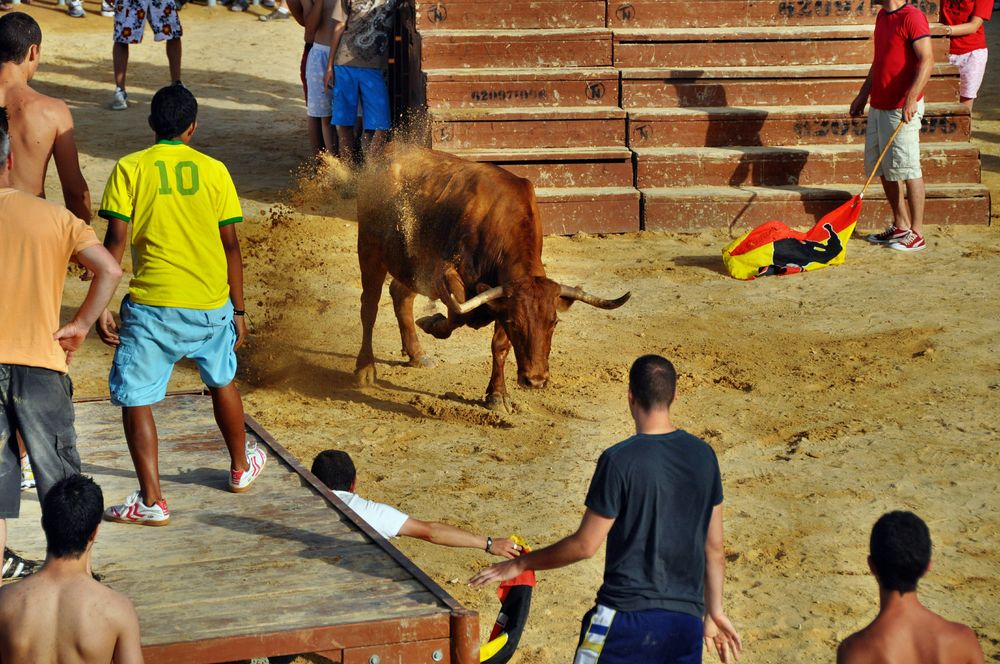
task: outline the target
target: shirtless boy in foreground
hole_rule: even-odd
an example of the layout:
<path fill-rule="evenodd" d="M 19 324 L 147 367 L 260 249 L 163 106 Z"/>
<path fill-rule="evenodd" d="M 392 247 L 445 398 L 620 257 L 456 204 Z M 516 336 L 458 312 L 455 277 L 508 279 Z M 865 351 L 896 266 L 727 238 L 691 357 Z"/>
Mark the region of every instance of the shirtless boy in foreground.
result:
<path fill-rule="evenodd" d="M 47 541 L 47 558 L 41 570 L 28 578 L 0 589 L 0 660 L 5 664 L 85 664 L 94 663 L 139 664 L 143 663 L 138 619 L 135 609 L 127 598 L 93 579 L 91 573 L 91 553 L 103 512 L 103 497 L 100 487 L 89 478 L 75 474 L 56 483 L 43 500 L 42 525 Z"/>
<path fill-rule="evenodd" d="M 968 626 L 945 620 L 922 605 L 916 595 L 917 583 L 930 568 L 931 541 L 927 525 L 912 512 L 895 511 L 883 515 L 875 524 L 871 534 L 868 564 L 879 585 L 880 607 L 878 615 L 871 624 L 846 639 L 839 647 L 837 653 L 837 664 L 887 664 L 892 663 L 923 664 L 983 664 L 984 658 L 975 633 Z"/>
<path fill-rule="evenodd" d="M 14 12 L 0 17 L 0 106 L 5 106 L 8 113 L 12 151 L 17 155 L 12 174 L 12 187 L 40 197 L 45 198 L 45 179 L 49 160 L 54 156 L 66 206 L 76 217 L 90 223 L 91 217 L 89 189 L 80 169 L 77 147 L 75 143 L 73 118 L 65 102 L 39 93 L 28 86 L 40 63 L 41 30 L 34 18 L 24 12 Z"/>

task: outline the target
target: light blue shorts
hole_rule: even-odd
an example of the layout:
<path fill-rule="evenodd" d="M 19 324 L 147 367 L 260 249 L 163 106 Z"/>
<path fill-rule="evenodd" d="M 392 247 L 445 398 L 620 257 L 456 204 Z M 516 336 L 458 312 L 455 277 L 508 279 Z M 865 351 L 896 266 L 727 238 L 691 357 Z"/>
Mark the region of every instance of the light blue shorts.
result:
<path fill-rule="evenodd" d="M 209 387 L 215 388 L 227 386 L 235 377 L 237 362 L 234 346 L 237 338 L 231 301 L 214 310 L 202 310 L 134 304 L 127 295 L 121 305 L 120 345 L 116 349 L 109 377 L 110 394 L 113 405 L 131 407 L 151 405 L 160 401 L 165 397 L 169 380 L 175 363 L 185 357 L 195 360 L 203 382 Z"/>
<path fill-rule="evenodd" d="M 357 118 L 359 96 L 363 110 L 363 129 L 368 130 L 389 130 L 391 126 L 390 108 L 387 85 L 381 69 L 334 65 L 334 83 L 332 124 L 338 126 L 354 126 Z"/>

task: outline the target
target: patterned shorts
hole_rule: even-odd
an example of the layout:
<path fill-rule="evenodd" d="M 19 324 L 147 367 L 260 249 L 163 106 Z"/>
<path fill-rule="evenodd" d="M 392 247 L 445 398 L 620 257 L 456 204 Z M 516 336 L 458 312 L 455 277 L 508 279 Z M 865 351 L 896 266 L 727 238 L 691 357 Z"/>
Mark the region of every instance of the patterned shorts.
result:
<path fill-rule="evenodd" d="M 125 44 L 139 44 L 142 40 L 145 23 L 148 21 L 154 32 L 155 41 L 171 40 L 182 37 L 182 29 L 175 0 L 115 0 L 114 42 Z"/>

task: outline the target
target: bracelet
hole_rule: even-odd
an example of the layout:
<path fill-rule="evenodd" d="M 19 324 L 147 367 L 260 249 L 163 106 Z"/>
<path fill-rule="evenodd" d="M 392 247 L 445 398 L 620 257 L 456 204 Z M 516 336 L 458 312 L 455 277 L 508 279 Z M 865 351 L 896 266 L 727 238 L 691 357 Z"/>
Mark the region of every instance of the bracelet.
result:
<path fill-rule="evenodd" d="M 245 310 L 235 309 L 233 311 L 233 315 L 236 316 L 245 316 L 246 312 Z"/>
<path fill-rule="evenodd" d="M 487 536 L 486 541 L 487 539 L 487 545 L 486 543 L 485 551 L 488 553 L 492 553 L 493 540 L 491 536 Z"/>

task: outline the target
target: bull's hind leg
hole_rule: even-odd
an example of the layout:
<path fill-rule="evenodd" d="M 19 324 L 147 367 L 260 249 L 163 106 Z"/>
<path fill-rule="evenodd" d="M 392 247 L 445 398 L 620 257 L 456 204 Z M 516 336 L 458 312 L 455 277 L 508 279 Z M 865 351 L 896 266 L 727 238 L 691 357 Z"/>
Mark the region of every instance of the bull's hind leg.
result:
<path fill-rule="evenodd" d="M 391 295 L 400 333 L 403 351 L 409 358 L 408 366 L 419 367 L 433 366 L 433 362 L 430 357 L 426 356 L 423 351 L 416 333 L 413 316 L 413 305 L 416 293 L 398 281 L 394 279 L 390 282 L 389 290 Z"/>
<path fill-rule="evenodd" d="M 498 410 L 503 408 L 510 412 L 512 408 L 505 385 L 504 369 L 506 360 L 511 348 L 511 344 L 505 330 L 498 320 L 495 325 L 491 346 L 493 363 L 491 376 L 486 392 L 485 406 L 491 410 Z"/>
<path fill-rule="evenodd" d="M 362 343 L 356 360 L 355 378 L 359 385 L 374 384 L 376 377 L 375 362 L 372 343 L 373 331 L 378 311 L 378 305 L 387 272 L 382 262 L 380 252 L 365 248 L 359 235 L 358 253 L 362 279 L 361 309 Z"/>

